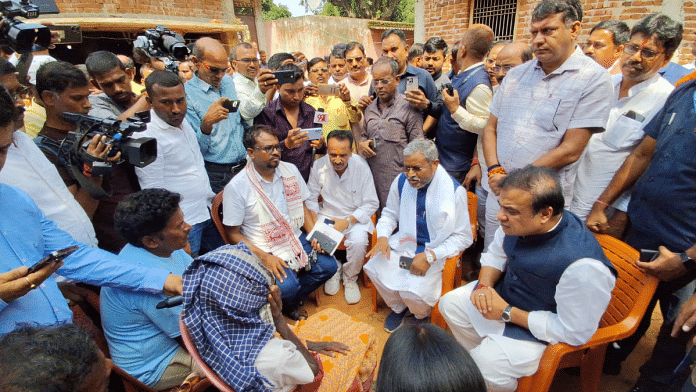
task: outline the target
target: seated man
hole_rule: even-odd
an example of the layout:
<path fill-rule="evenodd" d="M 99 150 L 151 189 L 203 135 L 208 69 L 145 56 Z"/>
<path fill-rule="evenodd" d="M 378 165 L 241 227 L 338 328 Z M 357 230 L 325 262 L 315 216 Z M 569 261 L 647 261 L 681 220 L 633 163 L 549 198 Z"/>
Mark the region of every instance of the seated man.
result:
<path fill-rule="evenodd" d="M 280 160 L 281 152 L 278 138 L 272 128 L 264 125 L 254 125 L 244 134 L 244 145 L 253 165 L 248 165 L 225 187 L 223 199 L 223 221 L 229 240 L 235 244 L 244 241 L 265 266 L 277 277 L 283 297 L 285 314 L 292 319 L 306 318 L 306 312 L 301 315 L 298 304 L 336 273 L 337 265 L 334 258 L 323 254 L 316 255 L 316 261 L 310 262 L 309 254 L 313 249 L 300 229 L 302 226 L 309 234 L 317 218 L 303 203 L 309 196 L 309 191 L 296 166 Z"/>
<path fill-rule="evenodd" d="M 447 258 L 454 256 L 468 247 L 473 241 L 469 220 L 466 190 L 439 165 L 437 148 L 432 140 L 420 139 L 409 143 L 404 150 L 404 172 L 392 182 L 386 206 L 377 224 L 377 242 L 367 255 L 370 259 L 364 269 L 392 312 L 385 320 L 384 329 L 391 333 L 399 327 L 408 310 L 419 320 L 427 320 L 431 309 L 440 298 L 442 283 L 442 272 Z M 401 268 L 401 258 L 411 258 L 410 268 Z M 392 235 L 398 224 L 399 230 Z"/>
<path fill-rule="evenodd" d="M 564 211 L 564 198 L 557 175 L 549 168 L 529 166 L 513 172 L 501 181 L 500 208 L 498 215 L 500 226 L 487 252 L 482 255 L 479 280 L 444 295 L 440 300 L 439 308 L 455 337 L 470 353 L 482 372 L 490 391 L 514 391 L 517 386 L 517 379 L 534 374 L 547 344 L 564 343 L 581 346 L 592 337 L 610 300 L 615 281 L 616 271 L 595 238 L 576 215 Z"/>
<path fill-rule="evenodd" d="M 306 340 L 306 346 L 288 325 L 281 313 L 282 303 L 280 289 L 273 284 L 273 276 L 245 244 L 241 243 L 233 246 L 225 246 L 196 259 L 187 270 L 185 277 L 183 320 L 201 357 L 212 370 L 236 391 L 289 391 L 298 385 L 303 385 L 322 378 L 320 364 L 310 351 L 332 356 L 337 352 L 350 355 L 360 350 L 356 347 L 349 351 L 345 344 L 324 339 L 320 342 Z M 373 329 L 364 325 L 363 334 L 371 335 L 369 341 L 374 342 L 375 334 Z M 326 373 L 332 372 L 329 366 L 325 366 Z M 352 330 L 349 320 L 345 328 Z M 356 377 L 354 371 L 349 381 Z M 273 336 L 276 331 L 281 338 Z"/>
<path fill-rule="evenodd" d="M 325 285 L 324 290 L 327 295 L 335 295 L 338 291 L 342 274 L 345 288 L 345 296 L 347 304 L 355 304 L 361 299 L 357 280 L 367 250 L 368 236 L 374 229 L 371 217 L 376 211 L 379 204 L 370 168 L 362 157 L 352 154 L 353 136 L 352 131 L 334 130 L 327 135 L 328 154 L 315 162 L 308 184 L 310 195 L 306 202 L 307 208 L 318 215 L 318 221 L 327 218 L 334 220 L 334 228 L 345 233 L 346 263 Z M 323 202 L 317 202 L 320 195 Z"/>
<path fill-rule="evenodd" d="M 167 298 L 161 294 L 144 294 L 113 288 L 102 288 L 101 293 L 101 307 L 102 323 L 113 361 L 125 371 L 153 389 L 161 390 L 180 385 L 189 374 L 198 369 L 181 342 L 178 322 L 181 306 L 156 310 L 156 304 Z M 181 195 L 162 189 L 145 189 L 129 196 L 117 206 L 115 217 L 115 225 L 118 232 L 128 243 L 119 254 L 127 263 L 165 269 L 180 276 L 193 259 L 183 250 L 188 247 L 188 234 L 192 227 L 184 221 L 183 212 L 179 206 Z"/>

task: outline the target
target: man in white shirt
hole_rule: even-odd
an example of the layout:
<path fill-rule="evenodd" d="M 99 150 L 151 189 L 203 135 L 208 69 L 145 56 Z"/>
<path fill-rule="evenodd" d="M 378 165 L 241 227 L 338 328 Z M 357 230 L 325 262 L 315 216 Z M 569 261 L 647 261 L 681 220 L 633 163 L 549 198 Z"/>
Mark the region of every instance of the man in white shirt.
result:
<path fill-rule="evenodd" d="M 334 258 L 320 253 L 312 252 L 312 247 L 300 229 L 310 232 L 316 221 L 316 215 L 307 208 L 304 202 L 309 196 L 309 191 L 296 165 L 280 161 L 281 155 L 278 138 L 273 129 L 266 125 L 256 124 L 245 132 L 243 142 L 251 161 L 224 189 L 223 200 L 223 224 L 230 242 L 235 244 L 244 241 L 250 249 L 275 276 L 282 293 L 284 315 L 295 320 L 307 317 L 307 313 L 299 308 L 299 303 L 337 272 L 337 264 Z"/>
<path fill-rule="evenodd" d="M 224 243 L 212 222 L 209 209 L 215 195 L 211 188 L 195 132 L 186 120 L 187 105 L 185 90 L 181 79 L 171 72 L 156 70 L 145 79 L 148 101 L 152 106 L 151 120 L 141 137 L 154 137 L 157 141 L 157 160 L 142 168 L 135 168 L 142 189 L 153 188 L 163 188 L 182 195 L 181 206 L 186 222 L 193 226 L 189 234 L 192 255 L 197 255 L 215 249 Z"/>
<path fill-rule="evenodd" d="M 639 22 L 633 29 L 629 40 L 625 45 L 620 59 L 622 74 L 611 77 L 614 87 L 613 102 L 605 132 L 593 135 L 578 165 L 578 170 L 570 210 L 584 220 L 623 162 L 644 138 L 643 126 L 649 123 L 663 106 L 674 87 L 657 72 L 667 65 L 680 41 L 676 35 L 682 36 L 680 30 L 662 26 L 660 35 L 647 29 L 644 23 Z M 625 223 L 630 193 L 627 192 L 613 204 L 614 217 L 613 221 L 620 225 L 614 229 L 622 230 L 621 222 Z"/>
<path fill-rule="evenodd" d="M 361 43 L 355 42 L 351 42 L 346 45 L 345 54 L 345 60 L 348 67 L 348 77 L 339 82 L 346 85 L 350 92 L 351 97 L 357 101 L 362 97 L 369 95 L 372 78 L 371 72 L 367 72 L 368 63 L 364 47 Z"/>
<path fill-rule="evenodd" d="M 317 214 L 319 222 L 327 218 L 334 221 L 333 228 L 345 234 L 346 262 L 330 280 L 326 282 L 324 290 L 327 295 L 335 295 L 338 291 L 342 276 L 345 288 L 345 299 L 348 304 L 356 304 L 360 299 L 360 293 L 357 281 L 358 275 L 361 270 L 368 244 L 368 235 L 375 229 L 370 217 L 376 212 L 379 204 L 370 168 L 362 157 L 352 154 L 353 136 L 349 130 L 334 130 L 327 135 L 328 154 L 314 162 L 308 183 L 310 195 L 306 202 L 307 208 Z M 317 201 L 320 195 L 323 202 Z"/>
<path fill-rule="evenodd" d="M 469 246 L 473 241 L 469 220 L 467 194 L 465 189 L 439 165 L 437 148 L 432 140 L 419 139 L 410 142 L 404 150 L 404 172 L 395 178 L 391 185 L 386 206 L 377 224 L 377 241 L 367 255 L 370 259 L 364 269 L 392 312 L 385 320 L 384 329 L 390 333 L 398 328 L 409 310 L 419 320 L 428 320 L 431 309 L 440 298 L 442 283 L 442 273 L 447 258 L 455 256 Z"/>
<path fill-rule="evenodd" d="M 594 236 L 574 214 L 564 211 L 564 197 L 556 174 L 549 168 L 529 166 L 511 173 L 501 182 L 500 209 L 500 226 L 487 252 L 482 254 L 479 280 L 445 294 L 440 300 L 439 308 L 454 336 L 469 352 L 483 374 L 489 391 L 515 391 L 518 379 L 535 373 L 547 344 L 564 343 L 581 346 L 592 337 L 609 302 L 616 278 L 616 271 Z"/>
<path fill-rule="evenodd" d="M 268 96 L 267 93 L 277 81 L 269 69 L 260 69 L 259 60 L 252 45 L 246 42 L 241 42 L 232 49 L 230 56 L 233 68 L 237 71 L 233 79 L 240 102 L 239 109 L 240 115 L 247 126 L 251 126 L 255 117 L 262 111 L 268 101 L 273 99 L 272 95 Z"/>

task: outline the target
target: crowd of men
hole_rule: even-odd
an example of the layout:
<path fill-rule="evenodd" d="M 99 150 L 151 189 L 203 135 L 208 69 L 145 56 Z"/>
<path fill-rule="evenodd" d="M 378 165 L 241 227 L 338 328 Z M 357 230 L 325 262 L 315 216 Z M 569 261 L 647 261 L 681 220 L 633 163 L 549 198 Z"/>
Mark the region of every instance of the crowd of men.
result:
<path fill-rule="evenodd" d="M 607 20 L 592 27 L 586 42 L 579 42 L 584 11 L 579 0 L 541 0 L 535 7 L 529 27 L 531 42 L 498 42 L 491 27 L 472 24 L 452 46 L 438 36 L 410 46 L 402 30 L 386 30 L 381 38 L 381 57 L 372 62 L 361 42 L 338 43 L 323 57 L 308 59 L 300 52 L 267 54 L 246 41 L 229 48 L 211 37 L 199 38 L 176 74 L 139 49 L 131 57 L 102 50 L 88 54 L 84 68 L 40 54 L 24 79 L 17 74 L 16 59 L 0 59 L 0 272 L 0 335 L 24 342 L 16 330 L 70 323 L 77 281 L 101 291 L 102 322 L 114 364 L 158 391 L 178 385 L 191 373 L 199 370 L 181 342 L 178 322 L 182 307 L 156 311 L 155 304 L 170 295 L 182 294 L 182 279 L 194 258 L 229 244 L 238 246 L 259 270 L 244 272 L 261 280 L 264 291 L 253 296 L 272 303 L 274 318 L 255 317 L 280 330 L 301 351 L 292 358 L 304 365 L 305 384 L 317 376 L 317 364 L 299 339 L 286 331 L 278 312 L 293 321 L 308 318 L 302 302 L 321 287 L 328 296 L 342 292 L 348 305 L 360 302 L 359 273 L 366 273 L 391 311 L 383 327 L 391 333 L 404 324 L 427 324 L 436 302 L 455 338 L 468 351 L 480 369 L 489 391 L 515 391 L 518 379 L 535 373 L 546 345 L 561 342 L 579 346 L 591 339 L 609 302 L 618 274 L 591 233 L 611 234 L 638 250 L 656 250 L 654 259 L 637 265 L 661 281 L 636 334 L 609 346 L 603 372 L 616 375 L 650 325 L 652 312 L 659 300 L 664 319 L 652 354 L 631 392 L 696 389 L 689 379 L 672 374 L 683 358 L 696 315 L 696 208 L 693 204 L 696 174 L 696 81 L 692 63 L 683 67 L 671 61 L 682 41 L 683 25 L 662 14 L 647 15 L 630 28 L 623 21 Z M 135 166 L 120 141 L 97 133 L 76 141 L 85 129 L 66 112 L 129 123 L 149 112 L 149 122 L 133 138 L 153 138 L 158 146 L 151 162 Z M 475 193 L 484 249 L 478 279 L 441 297 L 444 263 L 473 245 L 467 191 Z M 39 259 L 71 246 L 76 252 L 29 270 Z M 215 225 L 211 210 L 216 194 L 221 200 L 222 231 Z M 337 234 L 346 250 L 335 254 L 323 237 Z"/>

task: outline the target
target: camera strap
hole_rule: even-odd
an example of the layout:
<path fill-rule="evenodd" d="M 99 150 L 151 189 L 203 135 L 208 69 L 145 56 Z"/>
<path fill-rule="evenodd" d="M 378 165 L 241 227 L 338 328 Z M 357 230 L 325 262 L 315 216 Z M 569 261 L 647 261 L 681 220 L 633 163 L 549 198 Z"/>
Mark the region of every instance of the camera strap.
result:
<path fill-rule="evenodd" d="M 18 79 L 23 86 L 27 83 L 28 72 L 33 59 L 33 53 L 25 53 L 21 54 L 17 63 L 15 67 L 18 73 Z"/>

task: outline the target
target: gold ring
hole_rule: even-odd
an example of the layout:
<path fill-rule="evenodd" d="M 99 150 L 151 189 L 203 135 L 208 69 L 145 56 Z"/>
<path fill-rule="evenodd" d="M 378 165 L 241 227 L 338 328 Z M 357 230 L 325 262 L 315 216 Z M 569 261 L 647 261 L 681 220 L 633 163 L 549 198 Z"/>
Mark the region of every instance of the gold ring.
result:
<path fill-rule="evenodd" d="M 30 289 L 34 289 L 36 286 L 35 284 L 30 281 L 27 277 L 24 277 L 26 281 L 30 284 Z"/>

